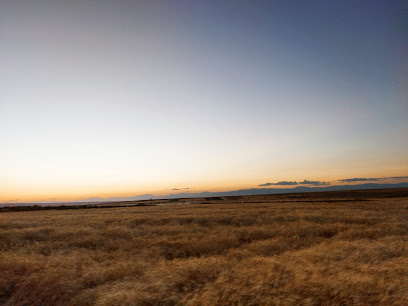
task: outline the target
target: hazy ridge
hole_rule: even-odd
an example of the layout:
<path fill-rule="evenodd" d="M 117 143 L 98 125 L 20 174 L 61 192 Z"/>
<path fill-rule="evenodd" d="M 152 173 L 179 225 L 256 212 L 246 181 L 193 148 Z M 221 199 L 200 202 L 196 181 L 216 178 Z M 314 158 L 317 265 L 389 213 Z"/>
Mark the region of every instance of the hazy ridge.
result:
<path fill-rule="evenodd" d="M 222 192 L 211 192 L 189 193 L 185 192 L 165 195 L 158 195 L 147 194 L 129 197 L 117 197 L 103 198 L 95 197 L 82 200 L 68 202 L 42 201 L 22 202 L 0 203 L 0 206 L 41 204 L 44 205 L 77 205 L 85 203 L 113 202 L 116 201 L 132 201 L 156 199 L 188 198 L 205 197 L 235 196 L 250 195 L 284 194 L 285 193 L 298 193 L 311 192 L 352 190 L 373 189 L 396 188 L 404 188 L 408 187 L 408 183 L 387 184 L 367 183 L 366 184 L 348 185 L 339 185 L 320 187 L 314 187 L 300 186 L 292 188 L 260 188 L 244 189 Z"/>

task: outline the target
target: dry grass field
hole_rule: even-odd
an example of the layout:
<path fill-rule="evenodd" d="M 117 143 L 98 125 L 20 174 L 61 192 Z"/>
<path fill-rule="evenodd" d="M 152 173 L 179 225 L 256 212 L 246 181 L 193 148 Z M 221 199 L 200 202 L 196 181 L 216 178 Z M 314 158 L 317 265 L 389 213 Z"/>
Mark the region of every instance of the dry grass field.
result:
<path fill-rule="evenodd" d="M 408 191 L 398 193 L 369 191 L 365 193 L 327 193 L 299 195 L 259 196 L 173 202 L 164 205 L 91 209 L 8 212 L 0 212 L 0 304 L 7 305 L 222 305 L 230 304 L 261 305 L 271 304 L 288 305 L 347 305 L 351 304 L 374 305 L 408 305 Z"/>

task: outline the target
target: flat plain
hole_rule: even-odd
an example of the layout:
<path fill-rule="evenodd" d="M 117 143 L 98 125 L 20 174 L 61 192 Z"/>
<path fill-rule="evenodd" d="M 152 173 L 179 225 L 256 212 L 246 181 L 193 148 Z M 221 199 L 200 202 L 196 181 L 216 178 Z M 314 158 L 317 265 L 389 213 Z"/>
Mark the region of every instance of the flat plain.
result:
<path fill-rule="evenodd" d="M 264 305 L 268 304 L 289 305 L 339 305 L 360 304 L 408 305 L 408 189 L 350 191 L 260 196 L 189 199 L 119 203 L 111 203 L 106 208 L 20 211 L 4 211 L 0 213 L 0 305 L 173 305 L 177 304 L 196 305 Z"/>

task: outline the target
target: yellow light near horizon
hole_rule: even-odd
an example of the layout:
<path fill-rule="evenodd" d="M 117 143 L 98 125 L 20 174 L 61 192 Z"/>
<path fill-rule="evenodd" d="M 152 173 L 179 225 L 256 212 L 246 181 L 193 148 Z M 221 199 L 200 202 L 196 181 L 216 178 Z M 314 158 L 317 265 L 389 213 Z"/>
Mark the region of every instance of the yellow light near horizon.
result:
<path fill-rule="evenodd" d="M 185 182 L 176 183 L 172 182 L 168 182 L 160 184 L 135 184 L 97 185 L 98 184 L 74 185 L 69 186 L 63 185 L 46 185 L 30 184 L 26 183 L 22 185 L 5 181 L 0 181 L 3 189 L 0 193 L 0 202 L 8 202 L 49 201 L 53 200 L 60 201 L 72 201 L 96 197 L 104 198 L 115 197 L 129 197 L 143 194 L 164 195 L 183 192 L 196 193 L 205 191 L 216 192 L 228 191 L 240 189 L 260 188 L 258 185 L 263 183 L 270 182 L 274 183 L 280 181 L 303 181 L 303 179 L 313 180 L 328 181 L 333 185 L 340 185 L 339 179 L 359 177 L 383 177 L 404 176 L 408 171 L 408 166 L 405 170 L 393 171 L 379 173 L 374 171 L 368 176 L 367 173 L 354 173 L 351 175 L 347 170 L 343 176 L 332 176 L 328 178 L 322 175 L 318 176 L 280 176 L 278 180 L 267 176 L 266 175 L 257 179 L 252 177 L 247 179 L 244 176 L 231 179 L 226 175 L 216 180 L 211 178 L 198 180 L 189 184 Z M 290 188 L 294 186 L 275 185 L 268 188 Z M 387 183 L 398 183 L 403 181 L 396 179 L 390 179 L 385 181 Z M 188 190 L 173 191 L 172 188 L 185 188 L 188 187 Z M 365 182 L 353 182 L 349 184 L 360 184 Z"/>

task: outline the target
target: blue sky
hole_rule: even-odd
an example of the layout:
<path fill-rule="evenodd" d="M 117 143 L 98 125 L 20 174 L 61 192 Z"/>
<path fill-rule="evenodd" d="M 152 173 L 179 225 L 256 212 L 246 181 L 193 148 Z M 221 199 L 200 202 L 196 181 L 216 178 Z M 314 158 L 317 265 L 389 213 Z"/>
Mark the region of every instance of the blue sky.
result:
<path fill-rule="evenodd" d="M 191 191 L 218 190 L 252 187 L 265 182 L 314 180 L 329 181 L 358 177 L 400 176 L 408 174 L 408 96 L 407 91 L 408 55 L 408 4 L 404 1 L 99 1 L 40 1 L 3 1 L 0 5 L 0 170 L 0 200 L 25 199 L 74 199 L 90 196 L 122 196 L 144 193 L 166 194 L 172 188 L 189 187 Z"/>

